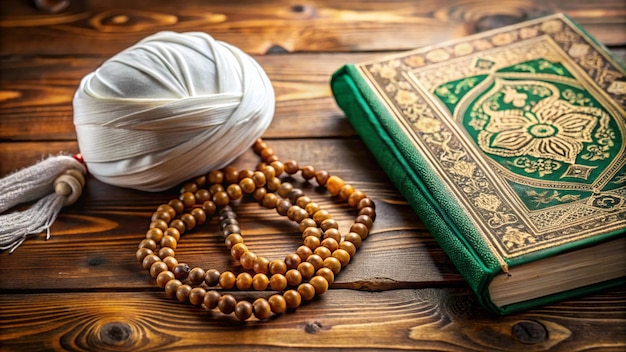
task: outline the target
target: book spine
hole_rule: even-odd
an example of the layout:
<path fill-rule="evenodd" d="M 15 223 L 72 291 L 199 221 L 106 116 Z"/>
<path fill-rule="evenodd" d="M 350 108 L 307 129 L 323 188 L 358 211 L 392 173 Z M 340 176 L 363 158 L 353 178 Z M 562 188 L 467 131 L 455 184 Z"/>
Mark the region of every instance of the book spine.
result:
<path fill-rule="evenodd" d="M 370 92 L 362 92 L 366 88 L 357 84 L 357 80 L 363 80 L 354 66 L 346 65 L 336 72 L 331 79 L 331 88 L 338 104 L 357 133 L 372 153 L 379 164 L 387 174 L 396 188 L 403 194 L 412 208 L 429 230 L 434 238 L 450 258 L 457 269 L 477 296 L 481 304 L 497 313 L 502 314 L 501 309 L 492 303 L 488 294 L 488 284 L 496 273 L 500 272 L 500 267 L 494 258 L 480 258 L 474 249 L 467 245 L 459 231 L 436 200 L 429 194 L 422 191 L 427 188 L 419 176 L 412 172 L 412 168 L 408 166 L 395 146 L 392 136 L 388 135 L 380 123 L 385 109 L 375 100 Z"/>

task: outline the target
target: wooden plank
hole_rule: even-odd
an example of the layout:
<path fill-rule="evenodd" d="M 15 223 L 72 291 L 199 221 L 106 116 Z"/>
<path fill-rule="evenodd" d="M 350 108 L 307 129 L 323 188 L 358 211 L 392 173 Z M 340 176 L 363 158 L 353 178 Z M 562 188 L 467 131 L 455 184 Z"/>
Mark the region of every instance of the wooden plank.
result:
<path fill-rule="evenodd" d="M 469 292 L 463 289 L 408 289 L 373 293 L 339 289 L 332 289 L 318 299 L 305 304 L 298 309 L 266 321 L 251 320 L 245 323 L 235 321 L 232 315 L 227 316 L 165 298 L 163 293 L 154 291 L 32 294 L 0 294 L 0 343 L 4 351 L 45 350 L 210 350 L 229 351 L 336 350 L 341 349 L 366 350 L 524 351 L 623 350 L 626 346 L 626 286 L 601 293 L 507 317 L 497 317 L 483 311 Z"/>
<path fill-rule="evenodd" d="M 620 0 L 588 1 L 514 2 L 495 2 L 486 0 L 469 2 L 432 0 L 416 2 L 412 1 L 360 2 L 313 1 L 297 5 L 285 0 L 229 3 L 219 2 L 189 2 L 184 6 L 164 0 L 131 2 L 120 0 L 103 2 L 91 1 L 72 2 L 69 8 L 57 14 L 42 13 L 20 1 L 2 1 L 0 26 L 12 29 L 0 32 L 0 55 L 113 55 L 121 48 L 130 46 L 149 34 L 162 30 L 183 31 L 203 31 L 254 54 L 263 54 L 275 52 L 370 51 L 404 50 L 440 42 L 481 31 L 557 12 L 568 13 L 602 42 L 613 46 L 626 44 L 626 4 Z M 35 39 L 38 45 L 31 45 Z"/>
<path fill-rule="evenodd" d="M 157 206 L 177 196 L 176 191 L 154 193 L 142 192 L 114 187 L 90 178 L 84 193 L 78 202 L 65 210 L 51 229 L 52 239 L 45 242 L 43 234 L 28 240 L 14 254 L 0 253 L 0 277 L 14 277 L 1 284 L 3 289 L 22 290 L 100 288 L 144 288 L 155 287 L 153 282 L 134 257 L 137 246 L 144 237 L 152 214 Z M 340 276 L 338 282 L 341 286 L 377 290 L 392 287 L 421 287 L 431 285 L 457 285 L 462 283 L 460 276 L 400 194 L 389 186 L 389 181 L 380 168 L 376 167 L 370 153 L 358 139 L 308 139 L 304 140 L 272 140 L 268 142 L 283 160 L 293 159 L 340 176 L 376 200 L 378 217 L 371 235 L 359 250 L 359 254 Z M 267 210 L 252 201 L 238 206 L 240 220 L 247 244 L 260 254 L 273 259 L 292 253 L 302 242 L 296 224 L 278 216 L 275 211 Z M 217 221 L 215 220 L 196 232 L 186 235 L 177 251 L 179 260 L 193 264 L 225 270 L 233 265 L 232 260 L 225 249 L 221 235 L 216 236 Z M 293 180 L 338 220 L 342 233 L 346 233 L 357 214 L 342 202 L 333 200 L 309 183 L 303 183 L 297 178 Z M 259 158 L 250 150 L 233 164 L 242 169 L 254 167 Z M 41 265 L 42 257 L 49 265 Z M 10 147 L 22 143 L 7 143 Z M 123 275 L 126 280 L 118 280 L 119 275 Z M 20 161 L 20 153 L 13 156 Z M 0 161 L 3 156 L 4 148 L 0 152 Z"/>

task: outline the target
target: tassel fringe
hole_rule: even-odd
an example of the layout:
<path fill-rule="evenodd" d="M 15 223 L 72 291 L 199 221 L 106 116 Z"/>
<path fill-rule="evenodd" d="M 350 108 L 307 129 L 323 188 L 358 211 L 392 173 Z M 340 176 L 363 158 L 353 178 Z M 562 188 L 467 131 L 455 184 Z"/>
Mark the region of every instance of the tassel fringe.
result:
<path fill-rule="evenodd" d="M 0 180 L 0 250 L 10 249 L 11 253 L 25 241 L 28 236 L 46 232 L 46 239 L 50 239 L 50 228 L 56 219 L 63 206 L 73 204 L 81 194 L 85 181 L 84 175 L 87 170 L 78 157 L 62 156 L 50 157 L 34 165 L 16 172 Z M 5 214 L 3 213 L 20 204 L 37 200 L 30 208 L 22 211 L 16 211 Z"/>

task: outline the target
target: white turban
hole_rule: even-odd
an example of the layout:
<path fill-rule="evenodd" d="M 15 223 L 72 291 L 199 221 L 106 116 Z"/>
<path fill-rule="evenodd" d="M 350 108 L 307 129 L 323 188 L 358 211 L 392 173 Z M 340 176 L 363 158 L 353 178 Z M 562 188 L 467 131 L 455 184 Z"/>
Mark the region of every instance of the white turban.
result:
<path fill-rule="evenodd" d="M 95 71 L 84 77 L 74 97 L 74 121 L 80 150 L 90 173 L 103 182 L 117 186 L 149 191 L 165 190 L 191 178 L 225 166 L 252 145 L 268 127 L 273 116 L 275 99 L 271 83 L 262 68 L 249 56 L 234 46 L 215 40 L 207 34 L 198 32 L 186 33 L 160 32 L 143 40 L 106 61 Z"/>

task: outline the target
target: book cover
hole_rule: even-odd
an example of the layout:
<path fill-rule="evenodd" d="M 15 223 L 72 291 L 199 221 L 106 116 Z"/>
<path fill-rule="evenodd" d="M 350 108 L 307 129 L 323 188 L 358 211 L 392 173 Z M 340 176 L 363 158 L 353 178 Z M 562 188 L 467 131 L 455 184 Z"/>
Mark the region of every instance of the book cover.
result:
<path fill-rule="evenodd" d="M 484 306 L 500 314 L 507 314 L 591 292 L 625 282 L 626 254 L 626 112 L 626 69 L 603 46 L 564 14 L 550 16 L 367 62 L 345 65 L 332 76 L 331 87 L 337 103 L 371 152 L 450 258 Z"/>

